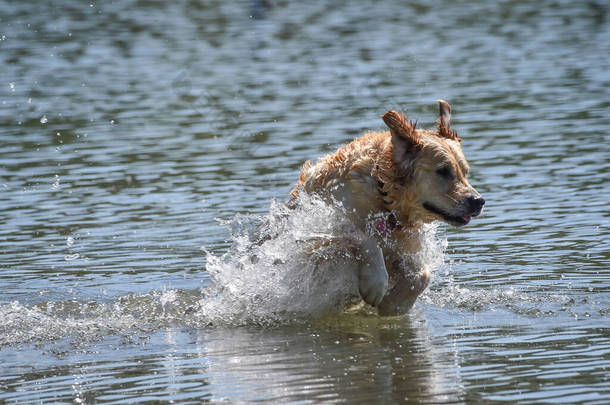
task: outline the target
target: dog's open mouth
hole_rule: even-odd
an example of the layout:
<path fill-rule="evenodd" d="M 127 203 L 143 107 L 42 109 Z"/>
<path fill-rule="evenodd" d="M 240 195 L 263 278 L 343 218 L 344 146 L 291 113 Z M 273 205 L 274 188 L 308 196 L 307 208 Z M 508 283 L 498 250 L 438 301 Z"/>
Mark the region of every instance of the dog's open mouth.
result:
<path fill-rule="evenodd" d="M 468 224 L 472 218 L 472 215 L 457 216 L 451 215 L 438 208 L 431 204 L 426 202 L 422 205 L 425 209 L 441 217 L 446 221 L 454 225 L 459 226 Z"/>

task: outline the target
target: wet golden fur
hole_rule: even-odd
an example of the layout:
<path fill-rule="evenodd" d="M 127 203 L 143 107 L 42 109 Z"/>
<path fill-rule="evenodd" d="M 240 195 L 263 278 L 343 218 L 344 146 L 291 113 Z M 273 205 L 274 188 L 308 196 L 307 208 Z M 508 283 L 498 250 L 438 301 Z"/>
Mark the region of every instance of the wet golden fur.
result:
<path fill-rule="evenodd" d="M 334 153 L 320 158 L 314 165 L 307 161 L 303 166 L 299 180 L 291 192 L 291 203 L 296 203 L 298 194 L 303 191 L 333 198 L 340 201 L 352 214 L 354 222 L 364 231 L 367 219 L 373 214 L 388 213 L 395 217 L 397 223 L 384 241 L 376 240 L 382 250 L 390 282 L 382 302 L 375 302 L 382 314 L 405 313 L 426 286 L 429 279 L 429 272 L 424 263 L 404 260 L 404 253 L 415 254 L 421 249 L 418 230 L 425 224 L 439 219 L 457 226 L 467 223 L 481 212 L 484 201 L 479 194 L 469 183 L 467 177 L 469 168 L 461 148 L 461 140 L 450 126 L 450 105 L 440 100 L 440 117 L 434 130 L 417 129 L 415 123 L 406 120 L 403 115 L 394 111 L 388 111 L 382 118 L 391 131 L 368 133 L 340 148 Z"/>

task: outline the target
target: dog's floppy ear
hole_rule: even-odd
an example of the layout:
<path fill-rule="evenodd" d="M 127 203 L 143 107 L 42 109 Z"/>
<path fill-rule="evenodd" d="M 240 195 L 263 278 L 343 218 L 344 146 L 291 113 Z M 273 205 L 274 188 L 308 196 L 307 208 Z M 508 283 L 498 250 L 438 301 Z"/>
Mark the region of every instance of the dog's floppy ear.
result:
<path fill-rule="evenodd" d="M 443 137 L 461 142 L 461 139 L 457 136 L 457 132 L 450 128 L 451 112 L 451 106 L 446 101 L 442 100 L 438 100 L 440 110 L 439 117 L 438 125 L 439 129 L 439 135 Z"/>
<path fill-rule="evenodd" d="M 392 141 L 392 158 L 399 168 L 399 175 L 404 173 L 415 155 L 423 146 L 422 141 L 416 130 L 416 123 L 406 120 L 403 114 L 392 110 L 385 113 L 382 118 L 390 130 Z"/>

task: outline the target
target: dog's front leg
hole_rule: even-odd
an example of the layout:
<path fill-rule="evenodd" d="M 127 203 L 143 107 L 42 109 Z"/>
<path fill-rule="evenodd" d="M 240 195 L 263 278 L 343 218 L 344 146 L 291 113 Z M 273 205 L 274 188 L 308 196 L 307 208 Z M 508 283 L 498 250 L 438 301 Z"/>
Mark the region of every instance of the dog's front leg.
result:
<path fill-rule="evenodd" d="M 418 296 L 424 291 L 428 284 L 430 279 L 430 275 L 429 271 L 426 267 L 422 267 L 417 270 L 406 273 L 403 271 L 400 272 L 395 284 L 384 298 L 378 307 L 378 313 L 382 316 L 391 316 L 406 314 L 414 304 Z"/>
<path fill-rule="evenodd" d="M 387 291 L 388 283 L 388 274 L 386 268 L 382 250 L 374 239 L 368 237 L 360 245 L 360 252 L 359 285 L 359 290 L 362 297 L 369 305 L 376 306 L 380 304 Z"/>

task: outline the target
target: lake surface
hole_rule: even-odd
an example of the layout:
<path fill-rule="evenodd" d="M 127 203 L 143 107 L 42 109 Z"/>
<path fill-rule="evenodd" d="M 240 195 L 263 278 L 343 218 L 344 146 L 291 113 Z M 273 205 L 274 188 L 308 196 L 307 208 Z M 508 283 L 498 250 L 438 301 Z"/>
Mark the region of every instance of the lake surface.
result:
<path fill-rule="evenodd" d="M 134 403 L 138 402 L 317 403 L 606 403 L 610 402 L 610 15 L 606 2 L 435 2 L 418 5 L 399 2 L 321 2 L 311 5 L 286 1 L 174 2 L 128 0 L 119 2 L 1 2 L 0 17 L 0 403 Z M 241 239 L 239 227 L 277 214 L 304 161 L 330 152 L 367 130 L 383 129 L 380 114 L 398 108 L 425 127 L 433 125 L 439 98 L 448 100 L 472 170 L 471 180 L 487 201 L 485 215 L 460 230 L 441 225 L 431 237 L 432 260 L 439 262 L 430 287 L 407 317 L 382 318 L 363 312 L 294 318 L 278 316 L 254 301 L 211 304 L 205 291 L 213 275 L 241 282 L 230 286 L 236 298 L 262 283 L 268 269 L 228 267 L 242 258 L 234 248 Z M 298 279 L 270 285 L 280 291 L 300 288 Z M 243 313 L 260 313 L 268 318 L 248 321 Z M 312 210 L 312 218 L 323 218 L 323 208 Z M 304 308 L 322 297 L 313 295 Z"/>

